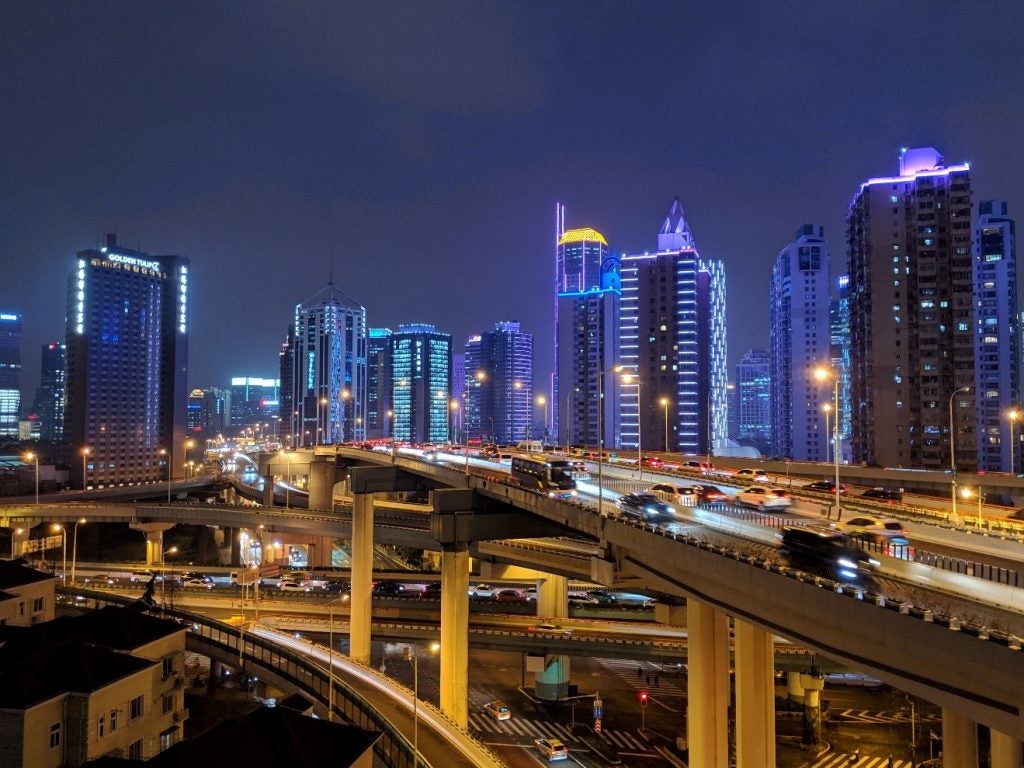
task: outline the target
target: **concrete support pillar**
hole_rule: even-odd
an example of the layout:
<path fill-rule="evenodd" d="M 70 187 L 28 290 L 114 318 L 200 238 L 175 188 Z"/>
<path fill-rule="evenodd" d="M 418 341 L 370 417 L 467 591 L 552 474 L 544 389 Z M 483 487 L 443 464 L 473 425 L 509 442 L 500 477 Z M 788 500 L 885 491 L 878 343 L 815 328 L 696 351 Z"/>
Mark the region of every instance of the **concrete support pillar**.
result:
<path fill-rule="evenodd" d="M 307 544 L 308 564 L 309 568 L 328 568 L 332 567 L 333 561 L 334 538 L 330 537 L 317 537 L 312 541 Z"/>
<path fill-rule="evenodd" d="M 441 566 L 440 689 L 440 709 L 463 729 L 468 726 L 468 650 L 469 602 L 468 595 L 470 558 L 466 546 L 457 544 L 443 549 L 441 557 Z"/>
<path fill-rule="evenodd" d="M 365 664 L 370 664 L 372 570 L 374 554 L 374 539 L 373 535 L 374 517 L 373 494 L 355 494 L 353 499 L 351 573 L 350 614 L 350 658 Z M 468 598 L 465 591 L 463 596 Z"/>
<path fill-rule="evenodd" d="M 959 768 L 974 768 L 979 765 L 978 754 L 977 727 L 975 722 L 957 712 L 943 707 L 942 714 L 943 764 L 947 766 L 955 766 Z"/>
<path fill-rule="evenodd" d="M 19 525 L 11 524 L 11 548 L 10 553 L 4 553 L 0 557 L 6 557 L 10 554 L 12 558 L 20 557 L 21 553 L 21 549 L 23 542 L 27 540 L 30 528 L 28 524 Z"/>
<path fill-rule="evenodd" d="M 821 693 L 824 687 L 824 677 L 812 669 L 812 673 L 800 673 L 800 685 L 804 692 L 803 738 L 802 742 L 805 746 L 818 747 L 821 743 Z"/>
<path fill-rule="evenodd" d="M 131 523 L 130 528 L 143 532 L 146 540 L 146 565 L 151 567 L 160 565 L 163 559 L 164 548 L 163 543 L 163 533 L 174 526 L 169 523 Z"/>
<path fill-rule="evenodd" d="M 801 682 L 801 673 L 796 671 L 789 671 L 787 674 L 787 698 L 792 701 L 804 701 L 805 696 L 805 692 Z"/>
<path fill-rule="evenodd" d="M 771 634 L 744 621 L 735 620 L 736 743 L 737 768 L 775 768 L 775 749 L 774 655 L 773 642 Z"/>
<path fill-rule="evenodd" d="M 274 506 L 274 478 L 272 474 L 263 474 L 263 498 L 262 502 L 263 506 L 270 507 Z"/>
<path fill-rule="evenodd" d="M 309 509 L 319 511 L 333 511 L 333 495 L 336 478 L 336 468 L 333 463 L 324 461 L 320 462 L 315 461 L 309 464 L 309 480 L 308 489 Z"/>
<path fill-rule="evenodd" d="M 990 768 L 1021 768 L 1024 763 L 1024 744 L 1019 740 L 998 731 L 990 730 L 991 752 Z"/>
<path fill-rule="evenodd" d="M 730 702 L 729 669 L 730 652 L 727 614 L 692 598 L 687 600 L 688 651 L 688 697 L 687 726 L 690 763 L 691 768 L 716 768 L 729 765 L 728 734 L 728 711 Z"/>
<path fill-rule="evenodd" d="M 561 655 L 550 655 L 545 658 L 544 669 L 535 673 L 535 696 L 539 699 L 547 701 L 556 701 L 567 696 L 571 672 L 570 656 Z M 537 616 L 558 619 L 568 617 L 568 578 L 564 576 L 548 574 L 537 580 Z"/>

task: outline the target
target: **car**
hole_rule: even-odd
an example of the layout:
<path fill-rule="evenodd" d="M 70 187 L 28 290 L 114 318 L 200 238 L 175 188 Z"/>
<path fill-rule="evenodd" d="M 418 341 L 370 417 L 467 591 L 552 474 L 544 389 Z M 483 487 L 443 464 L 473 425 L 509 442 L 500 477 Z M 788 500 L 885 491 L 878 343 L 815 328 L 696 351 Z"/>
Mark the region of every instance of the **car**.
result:
<path fill-rule="evenodd" d="M 490 599 L 494 597 L 496 593 L 496 589 L 490 585 L 484 584 L 478 584 L 469 588 L 469 596 L 472 597 L 482 599 Z"/>
<path fill-rule="evenodd" d="M 205 578 L 192 576 L 192 577 L 182 578 L 182 586 L 194 588 L 199 587 L 197 588 L 213 589 L 214 585 L 212 581 Z"/>
<path fill-rule="evenodd" d="M 700 472 L 702 474 L 706 474 L 714 469 L 713 465 L 707 462 L 693 461 L 688 461 L 683 464 L 683 468 L 688 470 Z"/>
<path fill-rule="evenodd" d="M 876 532 L 885 535 L 901 536 L 906 534 L 907 530 L 899 520 L 885 519 L 867 515 L 857 515 L 839 524 L 840 528 L 848 533 L 867 531 Z"/>
<path fill-rule="evenodd" d="M 823 493 L 834 495 L 836 488 L 835 482 L 830 480 L 820 480 L 801 486 L 801 490 Z M 839 490 L 840 495 L 846 494 L 848 488 L 844 485 L 840 483 Z"/>
<path fill-rule="evenodd" d="M 567 599 L 569 605 L 595 605 L 599 602 L 587 593 L 577 592 L 568 593 Z"/>
<path fill-rule="evenodd" d="M 708 503 L 721 501 L 725 501 L 729 499 L 729 495 L 716 486 L 707 484 L 698 484 L 692 487 L 700 489 L 702 503 Z"/>
<path fill-rule="evenodd" d="M 529 587 L 523 591 L 524 597 L 527 601 L 537 601 L 537 587 Z"/>
<path fill-rule="evenodd" d="M 392 581 L 379 581 L 374 586 L 372 590 L 372 594 L 380 596 L 398 596 L 403 595 L 406 591 L 405 586 L 400 583 Z"/>
<path fill-rule="evenodd" d="M 501 589 L 494 596 L 495 600 L 501 602 L 522 602 L 524 598 L 521 592 L 516 589 Z"/>
<path fill-rule="evenodd" d="M 643 457 L 640 463 L 642 467 L 647 468 L 658 469 L 664 467 L 664 462 L 661 458 L 654 456 L 650 456 L 646 457 Z"/>
<path fill-rule="evenodd" d="M 742 468 L 736 471 L 734 476 L 738 479 L 743 480 L 752 480 L 756 482 L 768 482 L 769 478 L 765 470 L 761 469 Z"/>
<path fill-rule="evenodd" d="M 535 634 L 563 634 L 570 637 L 573 633 L 573 629 L 552 623 L 548 622 L 544 622 L 527 628 L 528 633 Z"/>
<path fill-rule="evenodd" d="M 850 540 L 863 545 L 870 551 L 877 552 L 893 558 L 910 561 L 914 561 L 916 554 L 916 549 L 905 536 L 878 531 L 866 530 L 849 533 Z"/>
<path fill-rule="evenodd" d="M 594 589 L 587 592 L 588 596 L 598 603 L 603 604 L 608 604 L 617 602 L 617 598 L 615 594 L 606 590 L 598 589 Z"/>
<path fill-rule="evenodd" d="M 441 595 L 441 582 L 429 582 L 424 588 L 420 594 L 422 598 L 440 599 Z"/>
<path fill-rule="evenodd" d="M 682 506 L 695 506 L 700 502 L 702 494 L 700 488 L 693 486 L 668 483 L 658 483 L 651 486 L 648 491 L 664 501 Z"/>
<path fill-rule="evenodd" d="M 103 586 L 104 585 L 111 586 L 116 583 L 116 579 L 110 575 L 102 574 L 88 574 L 83 577 L 83 582 L 86 584 Z"/>
<path fill-rule="evenodd" d="M 422 451 L 421 457 L 424 461 L 433 462 L 438 461 L 438 451 L 434 449 Z"/>
<path fill-rule="evenodd" d="M 550 762 L 568 759 L 568 749 L 564 743 L 557 739 L 553 738 L 540 738 L 535 740 L 535 745 L 542 755 Z"/>
<path fill-rule="evenodd" d="M 901 492 L 896 490 L 879 487 L 877 487 L 864 491 L 861 495 L 862 498 L 885 502 L 894 504 L 902 502 L 903 496 Z"/>
<path fill-rule="evenodd" d="M 811 524 L 802 526 L 785 526 L 780 535 L 782 552 L 792 566 L 802 568 L 844 581 L 857 581 L 879 563 L 875 562 L 844 533 L 829 526 Z"/>
<path fill-rule="evenodd" d="M 507 720 L 511 718 L 511 712 L 508 706 L 503 701 L 495 700 L 486 703 L 483 707 L 483 711 L 498 721 Z"/>
<path fill-rule="evenodd" d="M 130 583 L 136 583 L 147 582 L 151 579 L 155 578 L 157 582 L 162 580 L 160 575 L 149 569 L 144 569 L 133 571 L 130 577 Z"/>
<path fill-rule="evenodd" d="M 773 489 L 762 486 L 752 486 L 738 492 L 735 498 L 738 503 L 760 509 L 781 509 L 788 508 L 792 503 L 792 499 L 783 489 Z"/>
<path fill-rule="evenodd" d="M 675 509 L 651 493 L 633 493 L 620 497 L 616 502 L 622 512 L 626 514 L 646 518 L 675 518 Z"/>
<path fill-rule="evenodd" d="M 310 591 L 304 585 L 296 581 L 282 579 L 278 585 L 279 590 L 283 592 L 305 592 Z"/>

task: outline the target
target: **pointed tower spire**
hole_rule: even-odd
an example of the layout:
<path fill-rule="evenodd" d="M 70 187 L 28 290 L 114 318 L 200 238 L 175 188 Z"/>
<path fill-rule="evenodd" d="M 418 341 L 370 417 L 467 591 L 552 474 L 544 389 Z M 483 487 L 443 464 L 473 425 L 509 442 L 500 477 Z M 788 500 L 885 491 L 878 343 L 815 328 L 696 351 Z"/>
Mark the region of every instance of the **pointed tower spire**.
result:
<path fill-rule="evenodd" d="M 676 196 L 672 203 L 658 235 L 658 247 L 660 251 L 688 249 L 695 249 L 694 239 L 678 196 Z"/>

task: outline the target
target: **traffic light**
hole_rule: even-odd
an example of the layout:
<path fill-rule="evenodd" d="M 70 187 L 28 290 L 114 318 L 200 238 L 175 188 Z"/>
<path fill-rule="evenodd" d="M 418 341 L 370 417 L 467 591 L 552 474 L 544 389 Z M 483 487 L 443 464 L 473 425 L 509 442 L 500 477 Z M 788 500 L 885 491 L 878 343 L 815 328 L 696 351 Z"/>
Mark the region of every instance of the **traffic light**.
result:
<path fill-rule="evenodd" d="M 648 690 L 642 690 L 638 692 L 638 696 L 641 707 L 646 707 L 648 703 L 649 695 Z"/>

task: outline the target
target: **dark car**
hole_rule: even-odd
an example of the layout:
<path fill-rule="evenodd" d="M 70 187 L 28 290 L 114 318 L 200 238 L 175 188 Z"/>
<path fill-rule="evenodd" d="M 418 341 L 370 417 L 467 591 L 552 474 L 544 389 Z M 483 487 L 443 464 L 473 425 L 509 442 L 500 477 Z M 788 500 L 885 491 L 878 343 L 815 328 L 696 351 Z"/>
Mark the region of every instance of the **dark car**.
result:
<path fill-rule="evenodd" d="M 875 564 L 864 551 L 858 548 L 847 535 L 831 527 L 819 525 L 785 526 L 781 534 L 781 550 L 790 565 L 841 581 L 859 581 L 867 575 Z"/>
<path fill-rule="evenodd" d="M 693 487 L 700 489 L 702 503 L 707 503 L 728 500 L 729 496 L 719 488 L 713 485 L 705 484 L 699 484 Z"/>
<path fill-rule="evenodd" d="M 903 495 L 900 491 L 879 487 L 867 490 L 861 494 L 861 498 L 872 499 L 878 501 L 882 501 L 890 503 L 900 503 L 903 499 Z"/>
<path fill-rule="evenodd" d="M 632 515 L 649 519 L 672 518 L 676 515 L 674 508 L 662 501 L 658 497 L 648 493 L 636 493 L 623 496 L 616 502 L 624 514 Z"/>
<path fill-rule="evenodd" d="M 823 480 L 810 483 L 806 485 L 802 486 L 801 490 L 818 492 L 822 493 L 835 494 L 836 486 L 834 481 L 828 480 Z M 841 495 L 847 493 L 847 487 L 841 483 L 838 490 Z"/>
<path fill-rule="evenodd" d="M 387 596 L 397 596 L 404 595 L 405 591 L 404 585 L 393 581 L 381 581 L 374 586 L 372 591 L 374 595 Z"/>
<path fill-rule="evenodd" d="M 421 597 L 425 598 L 440 599 L 441 595 L 441 586 L 440 582 L 429 582 L 424 588 L 421 593 Z"/>

